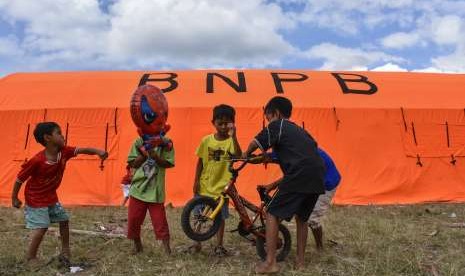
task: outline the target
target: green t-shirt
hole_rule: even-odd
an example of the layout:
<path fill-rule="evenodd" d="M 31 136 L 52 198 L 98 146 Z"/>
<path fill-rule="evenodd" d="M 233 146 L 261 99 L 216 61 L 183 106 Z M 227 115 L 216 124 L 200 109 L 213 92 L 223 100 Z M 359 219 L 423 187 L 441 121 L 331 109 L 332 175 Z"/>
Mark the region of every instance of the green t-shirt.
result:
<path fill-rule="evenodd" d="M 196 155 L 201 158 L 203 167 L 200 179 L 199 195 L 214 197 L 218 197 L 228 183 L 232 176 L 228 169 L 229 164 L 226 160 L 230 159 L 228 153 L 235 154 L 234 142 L 232 138 L 220 141 L 215 138 L 213 134 L 204 137 L 196 151 Z"/>
<path fill-rule="evenodd" d="M 156 165 L 152 166 L 149 165 L 149 159 L 147 159 L 140 167 L 136 169 L 132 178 L 131 187 L 129 193 L 129 195 L 142 201 L 154 203 L 163 203 L 165 200 L 165 168 L 162 168 Z M 174 148 L 169 151 L 161 147 L 157 147 L 151 150 L 154 151 L 162 158 L 174 165 Z M 130 162 L 136 159 L 138 155 L 141 155 L 139 149 L 143 144 L 143 140 L 139 137 L 134 142 L 130 150 L 127 161 Z"/>

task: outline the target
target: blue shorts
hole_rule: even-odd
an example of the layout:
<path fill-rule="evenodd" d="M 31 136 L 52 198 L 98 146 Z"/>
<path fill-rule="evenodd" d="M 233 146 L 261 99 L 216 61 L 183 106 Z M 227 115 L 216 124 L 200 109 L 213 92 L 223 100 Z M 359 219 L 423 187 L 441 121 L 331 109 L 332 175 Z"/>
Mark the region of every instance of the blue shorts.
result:
<path fill-rule="evenodd" d="M 229 198 L 225 198 L 225 203 L 224 203 L 221 211 L 222 219 L 222 220 L 226 220 L 229 216 Z M 197 194 L 193 197 L 196 198 L 202 197 L 204 196 L 200 195 Z M 195 208 L 194 211 L 195 212 L 199 210 L 198 208 Z"/>
<path fill-rule="evenodd" d="M 48 228 L 51 222 L 52 223 L 68 221 L 69 217 L 67 213 L 58 201 L 56 204 L 46 207 L 40 207 L 36 208 L 25 205 L 25 214 L 26 228 L 33 229 Z"/>

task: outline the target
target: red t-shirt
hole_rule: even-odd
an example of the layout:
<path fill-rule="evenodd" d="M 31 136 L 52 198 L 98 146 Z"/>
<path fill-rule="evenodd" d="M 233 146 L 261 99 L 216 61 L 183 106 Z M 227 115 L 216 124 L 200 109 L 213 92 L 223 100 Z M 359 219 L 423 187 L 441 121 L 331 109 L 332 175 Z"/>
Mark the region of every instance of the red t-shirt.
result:
<path fill-rule="evenodd" d="M 57 162 L 47 161 L 44 150 L 38 153 L 23 165 L 22 168 L 17 177 L 18 181 L 23 182 L 27 181 L 25 189 L 25 200 L 27 205 L 34 208 L 50 206 L 58 202 L 58 199 L 56 191 L 60 185 L 67 162 L 70 158 L 76 156 L 76 148 L 66 146 L 58 153 Z"/>

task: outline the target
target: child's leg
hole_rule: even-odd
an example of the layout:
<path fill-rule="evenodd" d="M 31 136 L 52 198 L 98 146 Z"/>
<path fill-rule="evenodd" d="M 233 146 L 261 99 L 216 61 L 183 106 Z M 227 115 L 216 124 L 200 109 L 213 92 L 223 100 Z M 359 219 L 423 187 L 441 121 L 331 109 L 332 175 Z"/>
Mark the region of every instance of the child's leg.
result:
<path fill-rule="evenodd" d="M 297 216 L 296 215 L 297 236 L 297 252 L 296 265 L 296 269 L 298 269 L 303 268 L 304 264 L 304 258 L 307 239 L 308 231 L 308 225 L 306 221 L 304 221 Z"/>
<path fill-rule="evenodd" d="M 306 195 L 304 194 L 299 196 L 301 200 L 299 204 L 300 206 L 297 211 L 296 214 L 297 242 L 297 253 L 295 265 L 295 269 L 300 269 L 304 267 L 304 259 L 307 240 L 308 232 L 308 225 L 307 221 L 308 221 L 311 214 L 319 197 L 319 194 L 310 194 Z"/>
<path fill-rule="evenodd" d="M 317 250 L 323 250 L 323 232 L 321 224 L 321 221 L 326 214 L 329 210 L 331 205 L 331 201 L 335 193 L 335 189 L 331 191 L 326 191 L 325 194 L 319 196 L 317 201 L 308 221 L 308 223 L 311 229 L 314 237 Z"/>
<path fill-rule="evenodd" d="M 217 247 L 220 246 L 222 247 L 223 246 L 224 234 L 225 226 L 225 222 L 226 221 L 222 220 L 218 231 L 217 234 Z"/>
<path fill-rule="evenodd" d="M 28 261 L 33 260 L 37 258 L 37 252 L 44 235 L 46 232 L 48 228 L 38 228 L 40 229 L 36 229 L 32 230 L 32 236 L 30 244 L 27 251 L 26 260 Z"/>
<path fill-rule="evenodd" d="M 37 258 L 37 253 L 38 249 L 47 230 L 51 221 L 50 216 L 49 207 L 45 207 L 33 208 L 26 205 L 25 208 L 25 214 L 26 228 L 32 229 L 31 240 L 26 255 L 26 260 L 28 261 L 33 260 Z"/>
<path fill-rule="evenodd" d="M 221 213 L 222 219 L 219 230 L 218 229 L 217 236 L 217 244 L 216 248 L 219 249 L 220 253 L 219 252 L 220 255 L 227 254 L 227 252 L 224 248 L 223 246 L 224 238 L 225 225 L 225 221 L 229 216 L 229 199 L 225 199 L 225 202 L 222 208 Z M 219 253 L 217 252 L 216 252 L 217 254 Z"/>
<path fill-rule="evenodd" d="M 167 222 L 165 209 L 163 203 L 150 203 L 148 207 L 151 219 L 152 224 L 156 238 L 157 239 L 162 241 L 165 252 L 167 255 L 171 254 L 170 241 L 169 227 Z"/>
<path fill-rule="evenodd" d="M 69 217 L 67 213 L 60 203 L 57 203 L 48 207 L 49 216 L 52 223 L 58 222 L 59 224 L 60 237 L 62 245 L 61 255 L 63 259 L 64 257 L 64 261 L 69 263 L 70 254 L 69 235 Z"/>
<path fill-rule="evenodd" d="M 217 236 L 217 243 L 214 249 L 214 254 L 219 257 L 224 257 L 229 255 L 228 251 L 224 248 L 223 244 L 225 227 L 225 221 L 226 220 L 222 219 L 219 229 L 216 236 Z"/>
<path fill-rule="evenodd" d="M 67 221 L 61 221 L 63 222 L 59 222 L 60 235 L 62 244 L 62 249 L 61 254 L 67 258 L 69 259 L 70 258 L 70 254 L 69 235 L 69 222 Z"/>
<path fill-rule="evenodd" d="M 311 227 L 312 233 L 314 237 L 317 250 L 319 250 L 319 251 L 323 250 L 323 232 L 321 224 L 320 226 L 314 227 L 316 228 Z"/>
<path fill-rule="evenodd" d="M 276 249 L 277 245 L 278 233 L 279 221 L 277 217 L 267 212 L 266 225 L 266 248 L 267 254 L 266 261 L 261 263 L 257 265 L 255 269 L 256 273 L 275 273 L 279 271 L 279 268 L 276 262 Z"/>
<path fill-rule="evenodd" d="M 128 231 L 127 238 L 134 241 L 134 253 L 138 253 L 143 251 L 143 248 L 140 236 L 141 232 L 141 227 L 145 219 L 146 212 L 148 207 L 148 203 L 146 203 L 135 198 L 131 197 L 129 201 L 128 214 Z"/>

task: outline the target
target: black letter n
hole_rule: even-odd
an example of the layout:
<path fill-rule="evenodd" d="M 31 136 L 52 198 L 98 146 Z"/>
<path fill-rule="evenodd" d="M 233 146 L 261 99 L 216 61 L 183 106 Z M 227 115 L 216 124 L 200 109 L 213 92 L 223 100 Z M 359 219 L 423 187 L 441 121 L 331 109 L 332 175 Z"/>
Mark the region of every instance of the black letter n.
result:
<path fill-rule="evenodd" d="M 246 92 L 247 88 L 246 87 L 245 77 L 244 72 L 237 72 L 238 80 L 238 84 L 237 84 L 227 77 L 222 75 L 218 73 L 207 73 L 207 83 L 206 92 L 209 93 L 213 93 L 214 91 L 214 83 L 213 85 L 214 80 L 214 76 L 218 77 L 224 81 L 237 92 Z"/>

